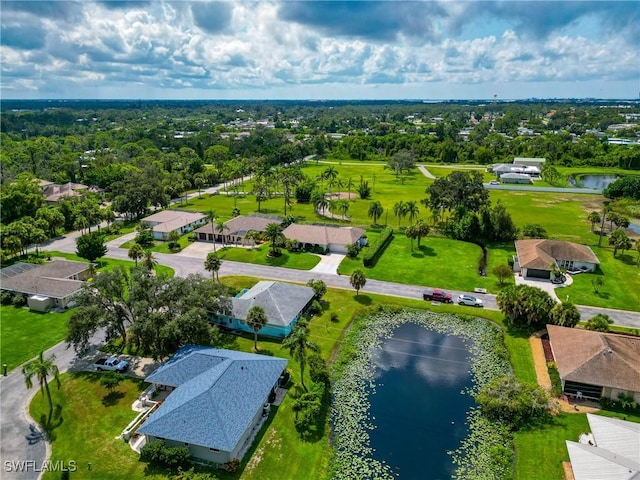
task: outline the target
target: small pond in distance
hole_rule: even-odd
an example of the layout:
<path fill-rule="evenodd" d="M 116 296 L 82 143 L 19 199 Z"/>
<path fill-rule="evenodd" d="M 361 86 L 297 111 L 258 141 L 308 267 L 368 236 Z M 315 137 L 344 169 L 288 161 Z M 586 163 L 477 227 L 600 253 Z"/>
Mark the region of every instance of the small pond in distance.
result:
<path fill-rule="evenodd" d="M 450 479 L 455 469 L 451 456 L 446 453 L 458 448 L 462 439 L 467 437 L 466 414 L 475 403 L 472 397 L 460 392 L 472 386 L 470 370 L 471 357 L 463 340 L 458 336 L 440 334 L 413 323 L 407 323 L 397 328 L 392 337 L 384 341 L 380 349 L 374 351 L 376 394 L 369 394 L 371 422 L 377 427 L 370 434 L 370 446 L 375 449 L 374 458 L 388 464 L 399 478 L 427 480 Z"/>
<path fill-rule="evenodd" d="M 601 190 L 605 188 L 619 178 L 615 175 L 603 175 L 593 174 L 591 175 L 581 175 L 576 179 L 573 175 L 569 179 L 569 184 L 573 186 L 578 186 L 582 188 L 586 188 L 597 189 Z"/>

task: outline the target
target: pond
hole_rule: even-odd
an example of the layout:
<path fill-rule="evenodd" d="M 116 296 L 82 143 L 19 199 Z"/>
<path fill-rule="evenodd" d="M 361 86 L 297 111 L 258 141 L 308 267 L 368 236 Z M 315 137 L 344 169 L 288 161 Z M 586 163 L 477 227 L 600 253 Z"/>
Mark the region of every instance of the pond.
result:
<path fill-rule="evenodd" d="M 469 432 L 465 422 L 467 413 L 475 403 L 472 397 L 461 392 L 472 386 L 470 355 L 467 347 L 461 337 L 436 332 L 414 323 L 407 323 L 396 328 L 391 337 L 384 340 L 381 346 L 373 352 L 375 394 L 368 394 L 370 421 L 376 426 L 370 433 L 370 445 L 374 449 L 373 458 L 387 464 L 399 478 L 429 480 L 450 479 L 455 469 L 452 458 L 447 452 L 457 449 Z"/>
<path fill-rule="evenodd" d="M 605 188 L 619 178 L 615 175 L 607 175 L 591 174 L 589 175 L 582 175 L 577 178 L 572 175 L 569 179 L 569 184 L 573 186 L 578 186 L 584 188 L 598 189 L 601 190 Z"/>

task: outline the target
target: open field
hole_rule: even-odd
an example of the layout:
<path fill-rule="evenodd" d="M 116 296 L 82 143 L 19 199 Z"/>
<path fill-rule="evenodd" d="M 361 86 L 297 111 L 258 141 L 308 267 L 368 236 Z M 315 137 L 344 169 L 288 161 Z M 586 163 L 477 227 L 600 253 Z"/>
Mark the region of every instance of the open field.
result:
<path fill-rule="evenodd" d="M 39 352 L 47 349 L 63 340 L 66 336 L 68 320 L 73 313 L 73 309 L 60 313 L 54 312 L 44 313 L 32 312 L 26 307 L 8 306 L 0 306 L 0 364 L 7 364 L 10 371 L 39 354 Z"/>

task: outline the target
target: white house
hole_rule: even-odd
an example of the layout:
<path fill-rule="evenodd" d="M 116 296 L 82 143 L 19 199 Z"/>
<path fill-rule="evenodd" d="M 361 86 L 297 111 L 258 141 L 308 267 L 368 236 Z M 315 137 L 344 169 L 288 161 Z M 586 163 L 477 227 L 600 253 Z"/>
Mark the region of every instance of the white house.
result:
<path fill-rule="evenodd" d="M 358 243 L 362 246 L 366 244 L 366 238 L 363 237 L 365 232 L 364 228 L 356 227 L 342 227 L 330 225 L 307 225 L 294 223 L 290 225 L 282 232 L 286 239 L 299 241 L 309 247 L 318 246 L 335 253 L 347 253 L 347 247 L 349 244 Z"/>
<path fill-rule="evenodd" d="M 167 240 L 170 232 L 175 231 L 181 235 L 189 232 L 205 223 L 207 216 L 199 212 L 193 212 L 178 210 L 164 210 L 143 218 L 141 223 L 152 228 L 154 239 L 159 240 Z"/>

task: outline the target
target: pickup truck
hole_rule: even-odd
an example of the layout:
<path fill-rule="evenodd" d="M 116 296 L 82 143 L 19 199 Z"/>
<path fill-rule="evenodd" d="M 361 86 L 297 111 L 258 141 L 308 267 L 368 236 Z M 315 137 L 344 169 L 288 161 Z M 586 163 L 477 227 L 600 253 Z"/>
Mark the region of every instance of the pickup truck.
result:
<path fill-rule="evenodd" d="M 96 361 L 94 364 L 95 367 L 98 372 L 103 371 L 115 371 L 119 373 L 123 373 L 128 369 L 129 365 L 128 361 L 121 360 L 115 356 L 112 356 L 107 358 L 102 358 Z"/>
<path fill-rule="evenodd" d="M 439 289 L 428 289 L 423 292 L 423 299 L 426 300 L 435 301 L 445 303 L 453 303 L 453 298 L 451 294 Z"/>

